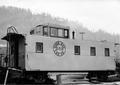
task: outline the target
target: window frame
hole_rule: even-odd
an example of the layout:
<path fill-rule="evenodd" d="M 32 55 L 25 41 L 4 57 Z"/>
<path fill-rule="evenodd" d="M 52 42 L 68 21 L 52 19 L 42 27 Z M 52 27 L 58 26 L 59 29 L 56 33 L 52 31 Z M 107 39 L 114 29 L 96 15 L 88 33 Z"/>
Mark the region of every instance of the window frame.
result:
<path fill-rule="evenodd" d="M 104 54 L 105 54 L 105 56 L 109 57 L 110 56 L 110 48 L 104 48 Z M 108 53 L 106 54 L 106 52 Z M 108 51 L 108 52 L 107 52 Z"/>
<path fill-rule="evenodd" d="M 64 29 L 60 28 L 59 27 L 57 33 L 58 31 L 58 37 L 60 38 L 64 38 L 64 33 Z M 62 30 L 62 34 L 63 36 L 59 36 L 59 30 Z"/>
<path fill-rule="evenodd" d="M 79 45 L 74 45 L 74 55 L 80 55 L 81 54 L 80 51 L 81 50 Z M 76 50 L 77 48 L 77 52 Z"/>
<path fill-rule="evenodd" d="M 64 29 L 64 38 L 69 38 L 69 29 Z M 65 31 L 67 31 L 67 36 L 65 36 Z"/>
<path fill-rule="evenodd" d="M 50 33 L 50 37 L 54 37 L 61 38 L 69 38 L 69 29 L 60 28 L 50 27 L 50 32 L 48 33 Z M 52 28 L 57 30 L 57 36 L 55 36 L 51 35 L 51 32 Z M 58 34 L 59 30 L 62 30 L 62 35 L 64 36 L 59 36 L 59 32 Z M 65 31 L 67 31 L 67 36 L 65 36 Z"/>
<path fill-rule="evenodd" d="M 49 30 L 48 26 L 43 26 L 43 36 L 50 36 L 49 35 Z M 47 28 L 47 35 L 45 33 L 45 28 Z"/>
<path fill-rule="evenodd" d="M 50 37 L 58 37 L 58 29 L 54 27 L 50 27 Z M 51 35 L 52 33 L 51 34 L 52 30 L 52 29 L 56 29 L 57 31 L 57 35 L 53 36 L 55 35 Z"/>
<path fill-rule="evenodd" d="M 35 45 L 36 53 L 43 53 L 43 46 L 43 42 L 36 42 L 36 47 Z M 38 44 L 42 46 L 41 48 L 39 48 L 40 49 L 39 51 L 37 45 L 38 47 Z"/>
<path fill-rule="evenodd" d="M 35 29 L 36 36 L 37 35 L 43 35 L 43 27 L 39 26 L 38 25 Z"/>
<path fill-rule="evenodd" d="M 96 47 L 92 47 L 94 46 L 90 47 L 90 56 L 96 56 Z M 94 52 L 93 50 L 94 48 Z"/>

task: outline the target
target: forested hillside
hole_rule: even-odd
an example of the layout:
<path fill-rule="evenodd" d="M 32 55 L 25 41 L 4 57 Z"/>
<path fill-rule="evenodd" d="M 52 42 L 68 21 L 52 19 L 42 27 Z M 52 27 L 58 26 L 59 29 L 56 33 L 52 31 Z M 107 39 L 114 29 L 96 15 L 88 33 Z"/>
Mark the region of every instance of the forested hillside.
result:
<path fill-rule="evenodd" d="M 107 40 L 113 42 L 118 42 L 119 35 L 111 34 L 108 33 L 103 31 L 104 30 L 100 30 L 96 32 L 92 32 L 87 29 L 89 28 L 83 27 L 82 22 L 73 21 L 69 21 L 69 20 L 58 17 L 50 16 L 52 15 L 44 13 L 38 14 L 34 14 L 29 10 L 22 9 L 13 7 L 0 7 L 0 38 L 1 38 L 5 35 L 7 31 L 7 27 L 11 26 L 11 25 L 16 27 L 19 33 L 25 34 L 28 33 L 31 28 L 37 25 L 44 23 L 50 23 L 57 24 L 61 25 L 70 26 L 71 30 L 75 30 L 76 32 L 85 32 L 84 37 L 84 39 L 89 40 L 99 40 L 97 41 L 103 40 Z M 75 35 L 81 39 L 81 35 L 78 33 L 78 35 Z M 0 44 L 4 44 L 4 41 L 0 40 Z"/>

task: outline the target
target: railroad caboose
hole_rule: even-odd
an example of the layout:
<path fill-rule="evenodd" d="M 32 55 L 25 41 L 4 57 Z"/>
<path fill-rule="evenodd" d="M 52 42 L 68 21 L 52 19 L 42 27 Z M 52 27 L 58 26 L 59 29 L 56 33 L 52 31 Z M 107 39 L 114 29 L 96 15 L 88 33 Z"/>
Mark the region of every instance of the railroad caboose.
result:
<path fill-rule="evenodd" d="M 57 71 L 62 72 L 69 72 L 67 71 L 76 72 L 74 71 L 80 72 L 84 72 L 82 71 L 88 72 L 90 76 L 88 77 L 96 75 L 100 78 L 102 78 L 108 76 L 109 73 L 115 71 L 115 65 L 114 56 L 115 58 L 114 51 L 114 43 L 109 42 L 105 41 L 99 41 L 83 40 L 76 38 L 75 33 L 73 32 L 71 32 L 70 27 L 68 27 L 50 24 L 42 24 L 44 25 L 39 25 L 30 30 L 30 33 L 26 35 L 10 32 L 4 37 L 3 38 L 3 39 L 8 41 L 8 51 L 9 55 L 8 60 L 8 64 L 7 66 L 19 69 L 24 69 L 29 75 L 33 76 L 33 74 L 46 71 L 49 72 L 53 72 Z M 34 75 L 34 77 L 37 76 L 39 75 Z"/>

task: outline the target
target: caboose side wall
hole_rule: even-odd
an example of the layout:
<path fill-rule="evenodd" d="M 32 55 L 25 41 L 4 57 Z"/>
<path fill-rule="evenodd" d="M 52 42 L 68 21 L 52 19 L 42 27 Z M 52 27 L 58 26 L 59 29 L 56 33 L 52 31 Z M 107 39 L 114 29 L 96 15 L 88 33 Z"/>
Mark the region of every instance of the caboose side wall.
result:
<path fill-rule="evenodd" d="M 120 45 L 116 45 L 115 48 L 115 54 L 116 58 L 115 58 L 117 63 L 120 63 Z"/>
<path fill-rule="evenodd" d="M 115 70 L 115 64 L 113 59 L 114 57 L 114 45 L 110 43 L 104 42 L 100 42 L 84 41 L 68 39 L 56 38 L 46 37 L 34 35 L 28 35 L 26 38 L 26 42 L 27 44 L 26 49 L 26 53 L 25 66 L 26 70 L 32 70 L 55 71 L 77 71 L 100 70 Z M 65 54 L 62 56 L 61 57 L 56 55 L 55 54 L 53 50 L 53 46 L 56 41 L 61 41 L 65 44 L 66 50 Z M 43 53 L 36 53 L 36 42 L 43 42 Z M 80 55 L 74 55 L 74 46 L 76 45 L 80 45 Z M 93 47 L 91 46 L 96 47 L 96 56 L 90 56 L 90 47 Z M 104 56 L 104 48 L 110 48 L 110 56 L 108 57 Z"/>

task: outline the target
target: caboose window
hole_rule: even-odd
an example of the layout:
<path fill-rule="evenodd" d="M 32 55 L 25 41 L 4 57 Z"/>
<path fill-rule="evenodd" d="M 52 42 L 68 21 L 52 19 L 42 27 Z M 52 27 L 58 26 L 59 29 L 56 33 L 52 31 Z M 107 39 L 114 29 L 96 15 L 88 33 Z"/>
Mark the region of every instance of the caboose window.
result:
<path fill-rule="evenodd" d="M 31 30 L 30 33 L 31 35 L 34 34 L 34 30 Z"/>
<path fill-rule="evenodd" d="M 43 34 L 44 36 L 48 36 L 48 27 L 44 27 L 43 30 Z"/>
<path fill-rule="evenodd" d="M 36 32 L 36 34 L 41 35 L 42 35 L 42 33 L 43 29 L 39 26 L 37 26 L 35 30 Z"/>
<path fill-rule="evenodd" d="M 69 37 L 69 30 L 68 29 L 64 29 L 64 37 L 67 38 Z"/>
<path fill-rule="evenodd" d="M 50 34 L 52 35 L 50 36 L 57 36 L 58 35 L 58 31 L 57 28 L 51 28 Z"/>
<path fill-rule="evenodd" d="M 80 55 L 80 46 L 74 46 L 74 54 L 76 55 Z"/>
<path fill-rule="evenodd" d="M 90 55 L 92 56 L 96 56 L 96 48 L 94 47 L 90 47 Z"/>
<path fill-rule="evenodd" d="M 43 53 L 43 43 L 39 42 L 36 42 L 36 53 Z"/>
<path fill-rule="evenodd" d="M 63 29 L 58 29 L 58 37 L 64 37 L 63 33 Z"/>
<path fill-rule="evenodd" d="M 105 56 L 110 56 L 109 48 L 105 48 Z"/>

